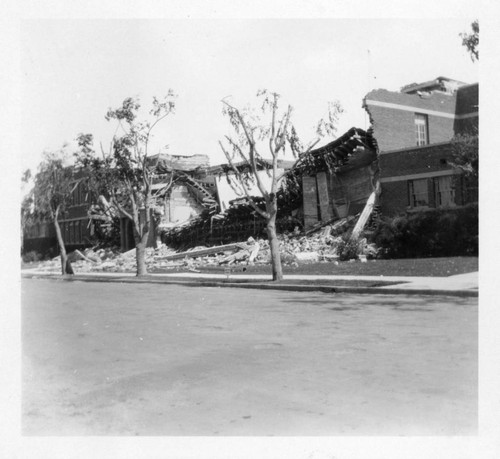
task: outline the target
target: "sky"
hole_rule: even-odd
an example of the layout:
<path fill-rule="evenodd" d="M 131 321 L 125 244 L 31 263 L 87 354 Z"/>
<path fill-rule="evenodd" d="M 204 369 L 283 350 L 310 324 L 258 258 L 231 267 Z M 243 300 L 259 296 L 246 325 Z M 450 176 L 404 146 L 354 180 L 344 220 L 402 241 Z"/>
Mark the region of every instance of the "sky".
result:
<path fill-rule="evenodd" d="M 459 33 L 469 30 L 473 18 L 445 19 L 333 19 L 122 19 L 30 19 L 21 21 L 20 38 L 21 66 L 21 168 L 35 170 L 44 150 L 56 150 L 66 142 L 73 142 L 79 132 L 91 133 L 107 149 L 117 125 L 104 119 L 107 108 L 119 106 L 125 97 L 137 96 L 146 110 L 154 96 L 162 97 L 171 88 L 178 94 L 176 112 L 161 123 L 156 130 L 150 151 L 181 155 L 206 154 L 213 165 L 225 161 L 217 141 L 230 131 L 228 120 L 223 117 L 221 100 L 226 97 L 238 108 L 255 102 L 258 89 L 266 88 L 282 95 L 282 103 L 294 106 L 294 122 L 305 144 L 315 139 L 314 125 L 326 115 L 328 101 L 339 100 L 345 110 L 338 124 L 338 136 L 353 126 L 368 129 L 369 122 L 361 101 L 371 89 L 384 88 L 397 91 L 403 85 L 445 76 L 470 83 L 478 82 L 478 63 L 473 63 L 461 43 Z M 323 138 L 320 144 L 334 139 Z"/>

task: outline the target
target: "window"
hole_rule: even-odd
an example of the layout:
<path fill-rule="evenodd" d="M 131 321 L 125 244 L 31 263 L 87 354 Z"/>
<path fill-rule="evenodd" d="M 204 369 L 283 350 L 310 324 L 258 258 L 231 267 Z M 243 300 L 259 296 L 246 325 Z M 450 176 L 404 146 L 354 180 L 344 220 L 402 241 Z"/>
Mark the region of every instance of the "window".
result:
<path fill-rule="evenodd" d="M 420 207 L 429 206 L 429 202 L 428 187 L 427 179 L 419 179 L 417 180 L 412 180 L 408 182 L 409 190 L 409 202 L 410 207 Z"/>
<path fill-rule="evenodd" d="M 442 177 L 438 177 L 434 179 L 435 201 L 437 207 L 449 207 L 455 205 L 455 192 L 453 184 L 453 176 L 444 176 Z"/>
<path fill-rule="evenodd" d="M 419 114 L 415 114 L 416 141 L 417 146 L 422 146 L 428 144 L 428 119 L 427 115 Z"/>

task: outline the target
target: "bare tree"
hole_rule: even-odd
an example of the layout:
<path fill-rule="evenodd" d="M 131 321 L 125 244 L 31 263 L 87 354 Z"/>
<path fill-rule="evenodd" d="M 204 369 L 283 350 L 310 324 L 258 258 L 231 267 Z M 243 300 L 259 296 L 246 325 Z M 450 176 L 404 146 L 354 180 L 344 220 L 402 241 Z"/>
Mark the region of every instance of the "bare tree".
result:
<path fill-rule="evenodd" d="M 79 162 L 93 179 L 94 183 L 104 188 L 110 196 L 112 204 L 116 207 L 121 215 L 131 220 L 136 248 L 136 275 L 141 276 L 147 274 L 145 259 L 146 246 L 153 222 L 151 213 L 155 197 L 152 187 L 156 164 L 152 161 L 148 150 L 153 131 L 161 121 L 174 112 L 175 108 L 175 95 L 171 89 L 161 101 L 154 96 L 150 113 L 150 120 L 138 122 L 137 117 L 140 104 L 138 99 L 128 98 L 123 101 L 122 106 L 116 109 L 109 109 L 106 115 L 108 121 L 113 119 L 117 121 L 117 129 L 121 134 L 115 134 L 111 143 L 109 151 L 105 152 L 101 144 L 102 159 L 96 156 L 92 144 L 93 140 L 91 134 L 80 134 L 77 139 L 80 147 Z"/>
<path fill-rule="evenodd" d="M 230 173 L 237 182 L 248 202 L 257 214 L 266 220 L 266 228 L 271 252 L 272 276 L 274 281 L 282 280 L 283 276 L 279 245 L 276 229 L 276 219 L 278 211 L 277 195 L 283 175 L 279 173 L 278 161 L 280 157 L 290 152 L 296 159 L 302 154 L 307 154 L 318 142 L 322 136 L 335 133 L 338 119 L 343 110 L 338 102 L 329 103 L 329 115 L 327 120 L 320 120 L 316 128 L 317 138 L 306 146 L 303 145 L 292 122 L 292 108 L 289 104 L 284 110 L 280 110 L 279 104 L 280 94 L 261 89 L 256 95 L 260 102 L 258 109 L 247 108 L 239 109 L 230 104 L 227 100 L 223 100 L 223 113 L 228 119 L 234 131 L 233 136 L 226 135 L 224 141 L 218 142 L 230 165 Z M 265 209 L 256 204 L 255 187 L 265 202 Z M 264 155 L 260 154 L 261 149 L 266 150 L 270 159 L 266 161 Z M 270 180 L 263 180 L 266 172 Z"/>

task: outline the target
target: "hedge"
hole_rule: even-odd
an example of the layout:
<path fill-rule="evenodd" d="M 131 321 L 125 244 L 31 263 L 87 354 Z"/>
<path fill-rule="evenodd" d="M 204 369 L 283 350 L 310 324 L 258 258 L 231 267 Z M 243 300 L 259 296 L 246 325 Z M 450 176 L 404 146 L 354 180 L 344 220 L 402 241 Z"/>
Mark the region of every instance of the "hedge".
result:
<path fill-rule="evenodd" d="M 447 209 L 435 209 L 405 214 L 390 218 L 379 218 L 369 239 L 380 248 L 379 256 L 383 258 L 410 258 L 460 256 L 478 256 L 478 204 L 471 204 L 466 206 Z"/>

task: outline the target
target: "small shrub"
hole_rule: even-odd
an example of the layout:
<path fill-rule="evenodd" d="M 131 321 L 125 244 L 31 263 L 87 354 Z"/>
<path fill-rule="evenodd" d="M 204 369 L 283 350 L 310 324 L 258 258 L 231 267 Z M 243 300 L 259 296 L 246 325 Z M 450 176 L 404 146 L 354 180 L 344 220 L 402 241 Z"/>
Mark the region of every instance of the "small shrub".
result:
<path fill-rule="evenodd" d="M 342 236 L 340 241 L 338 243 L 336 249 L 340 261 L 345 261 L 353 259 L 356 259 L 361 252 L 359 240 L 350 240 L 350 235 L 346 234 L 346 235 Z"/>

